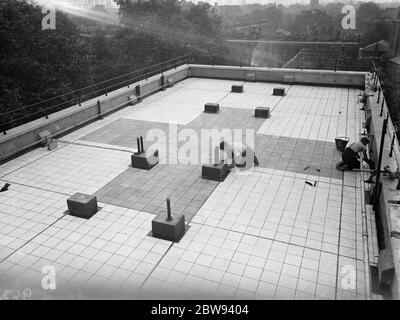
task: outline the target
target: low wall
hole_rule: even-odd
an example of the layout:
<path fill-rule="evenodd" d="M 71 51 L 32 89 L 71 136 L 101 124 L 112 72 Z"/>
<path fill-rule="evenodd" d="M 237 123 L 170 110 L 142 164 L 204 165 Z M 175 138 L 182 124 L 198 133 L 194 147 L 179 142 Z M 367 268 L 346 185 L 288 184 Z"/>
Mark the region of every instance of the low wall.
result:
<path fill-rule="evenodd" d="M 382 228 L 380 236 L 381 240 L 381 249 L 387 249 L 391 252 L 395 269 L 395 274 L 390 291 L 392 299 L 400 300 L 400 238 L 398 232 L 400 232 L 400 216 L 395 213 L 400 211 L 400 206 L 391 204 L 387 201 L 396 201 L 400 200 L 400 191 L 396 189 L 399 180 L 391 180 L 386 176 L 381 175 L 380 183 L 382 184 L 382 190 L 380 194 L 379 201 L 375 215 L 381 220 Z M 383 97 L 381 93 L 378 101 L 379 91 L 373 91 L 370 84 L 365 92 L 369 95 L 366 102 L 367 107 L 371 112 L 371 124 L 369 133 L 373 135 L 371 148 L 377 164 L 378 160 L 382 134 L 383 122 L 389 113 L 385 101 L 382 106 Z M 391 171 L 395 172 L 397 168 L 400 168 L 400 155 L 399 142 L 395 136 L 393 125 L 389 115 L 388 122 L 388 127 L 384 139 L 381 170 L 386 166 L 389 166 Z M 394 135 L 394 141 L 392 153 L 391 153 L 391 147 Z"/>
<path fill-rule="evenodd" d="M 127 87 L 122 88 L 109 93 L 84 102 L 80 106 L 76 105 L 71 107 L 49 115 L 47 119 L 43 118 L 35 120 L 9 130 L 4 134 L 0 136 L 0 162 L 5 161 L 9 158 L 15 156 L 40 144 L 42 141 L 39 137 L 40 132 L 47 130 L 55 137 L 60 136 L 70 131 L 97 119 L 102 115 L 105 115 L 115 111 L 125 106 L 129 103 L 129 97 L 135 94 L 135 86 L 140 84 L 141 98 L 148 96 L 160 90 L 161 84 L 161 74 L 146 79 L 132 84 Z M 171 78 L 174 81 L 180 81 L 188 77 L 188 65 L 184 65 L 163 73 L 166 81 Z M 98 100 L 100 103 L 100 110 L 98 106 Z M 137 99 L 131 102 L 136 103 Z"/>
<path fill-rule="evenodd" d="M 365 73 L 363 72 L 332 71 L 326 70 L 308 70 L 290 69 L 272 68 L 250 67 L 218 66 L 198 65 L 189 65 L 189 74 L 191 77 L 212 78 L 238 80 L 246 80 L 270 82 L 277 82 L 299 84 L 304 84 L 328 86 L 338 86 L 362 88 L 362 90 L 365 86 Z"/>

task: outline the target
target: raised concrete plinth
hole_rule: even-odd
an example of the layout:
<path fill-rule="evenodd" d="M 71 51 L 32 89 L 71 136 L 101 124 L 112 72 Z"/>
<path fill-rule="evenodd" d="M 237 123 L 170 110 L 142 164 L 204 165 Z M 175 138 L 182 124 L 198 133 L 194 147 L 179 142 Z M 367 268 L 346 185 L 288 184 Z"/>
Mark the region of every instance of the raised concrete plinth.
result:
<path fill-rule="evenodd" d="M 205 179 L 217 181 L 224 181 L 226 177 L 229 173 L 228 165 L 226 164 L 215 164 L 213 165 L 203 165 L 202 168 L 202 178 Z"/>
<path fill-rule="evenodd" d="M 67 199 L 68 210 L 71 215 L 83 218 L 88 219 L 92 216 L 98 211 L 97 200 L 96 196 L 81 193 L 77 193 Z"/>
<path fill-rule="evenodd" d="M 276 96 L 285 96 L 285 88 L 274 88 L 273 91 L 273 95 Z"/>
<path fill-rule="evenodd" d="M 176 242 L 180 240 L 183 236 L 185 231 L 185 220 L 183 214 L 175 214 L 170 221 L 164 214 L 157 215 L 152 221 L 152 235 L 157 238 Z"/>
<path fill-rule="evenodd" d="M 270 116 L 270 109 L 267 107 L 256 107 L 255 112 L 255 117 L 258 118 L 269 118 Z"/>
<path fill-rule="evenodd" d="M 157 164 L 158 164 L 159 160 L 158 154 L 158 150 L 157 150 L 153 152 L 135 153 L 131 155 L 131 163 L 133 168 L 137 168 L 142 169 L 149 170 Z"/>
<path fill-rule="evenodd" d="M 385 289 L 389 288 L 392 284 L 393 278 L 394 278 L 395 270 L 393 259 L 393 257 L 390 249 L 385 249 L 380 252 L 378 260 L 378 269 L 379 283 L 380 289 Z"/>
<path fill-rule="evenodd" d="M 236 93 L 242 93 L 243 91 L 243 85 L 239 84 L 234 84 L 233 86 L 232 84 L 231 91 L 231 92 Z"/>
<path fill-rule="evenodd" d="M 49 141 L 47 144 L 47 148 L 50 152 L 51 151 L 57 148 L 58 146 L 58 145 L 57 141 L 51 140 L 53 141 Z"/>
<path fill-rule="evenodd" d="M 44 130 L 40 132 L 39 131 L 38 136 L 39 140 L 45 140 L 40 143 L 41 148 L 42 147 L 46 147 L 47 145 L 47 141 L 50 140 L 51 140 L 51 136 L 52 136 L 49 130 Z"/>
<path fill-rule="evenodd" d="M 209 113 L 218 113 L 220 111 L 219 104 L 217 103 L 206 103 L 204 107 L 204 112 Z"/>

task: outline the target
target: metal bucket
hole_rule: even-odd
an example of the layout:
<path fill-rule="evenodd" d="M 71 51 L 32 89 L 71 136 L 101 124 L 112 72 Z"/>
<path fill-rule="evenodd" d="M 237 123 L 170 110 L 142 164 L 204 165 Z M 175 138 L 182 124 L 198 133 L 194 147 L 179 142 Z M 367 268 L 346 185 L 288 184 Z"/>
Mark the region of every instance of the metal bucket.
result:
<path fill-rule="evenodd" d="M 350 139 L 347 137 L 338 137 L 336 138 L 335 139 L 336 147 L 338 151 L 343 152 L 345 151 L 346 146 Z"/>

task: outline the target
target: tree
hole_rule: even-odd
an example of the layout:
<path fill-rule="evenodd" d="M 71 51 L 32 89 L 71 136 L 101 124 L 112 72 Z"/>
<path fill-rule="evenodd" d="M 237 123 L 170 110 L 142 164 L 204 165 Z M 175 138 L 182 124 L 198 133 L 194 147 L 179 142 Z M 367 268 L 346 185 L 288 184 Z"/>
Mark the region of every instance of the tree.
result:
<path fill-rule="evenodd" d="M 42 30 L 42 20 L 44 16 L 41 12 L 41 7 L 23 0 L 2 0 L 0 4 L 0 42 L 2 46 L 0 53 L 0 82 L 1 86 L 0 103 L 0 112 L 8 111 L 65 93 L 90 82 L 90 73 L 91 49 L 80 41 L 78 32 L 75 27 L 62 12 L 56 11 L 56 30 Z M 19 112 L 19 116 L 24 113 Z"/>
<path fill-rule="evenodd" d="M 194 33 L 202 35 L 216 39 L 220 36 L 220 32 L 222 23 L 222 19 L 211 9 L 211 5 L 207 3 L 200 3 L 195 6 L 191 7 L 189 11 L 185 15 L 186 19 L 191 23 Z"/>
<path fill-rule="evenodd" d="M 381 40 L 385 40 L 390 41 L 391 39 L 391 24 L 385 21 L 377 21 L 377 22 L 368 26 L 364 34 L 362 41 L 362 45 L 367 45 Z"/>
<path fill-rule="evenodd" d="M 382 11 L 382 9 L 374 2 L 369 2 L 365 3 L 361 3 L 357 11 L 357 19 L 364 21 L 376 20 L 380 18 Z"/>

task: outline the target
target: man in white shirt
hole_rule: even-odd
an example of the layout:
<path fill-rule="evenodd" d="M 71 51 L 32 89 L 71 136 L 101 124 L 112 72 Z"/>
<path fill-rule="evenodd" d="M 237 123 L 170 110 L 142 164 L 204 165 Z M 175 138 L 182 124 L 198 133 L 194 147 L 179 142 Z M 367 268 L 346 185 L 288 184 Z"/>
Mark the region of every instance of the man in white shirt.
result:
<path fill-rule="evenodd" d="M 361 164 L 360 159 L 359 153 L 363 152 L 363 159 L 371 166 L 372 161 L 368 159 L 366 152 L 367 150 L 367 146 L 370 142 L 367 137 L 362 137 L 359 142 L 355 142 L 349 145 L 344 151 L 342 155 L 342 160 L 335 166 L 339 170 L 344 171 L 347 169 L 351 170 L 356 168 L 359 169 Z"/>
<path fill-rule="evenodd" d="M 239 167 L 245 167 L 246 165 L 246 159 L 253 154 L 254 154 L 254 165 L 257 166 L 259 165 L 259 161 L 254 152 L 250 147 L 239 142 L 235 142 L 231 144 L 223 140 L 220 144 L 220 150 L 224 151 L 228 156 L 229 158 L 229 152 L 231 155 L 231 159 L 227 159 L 232 161 L 232 164 L 230 164 L 230 168 L 233 168 L 234 166 Z"/>

